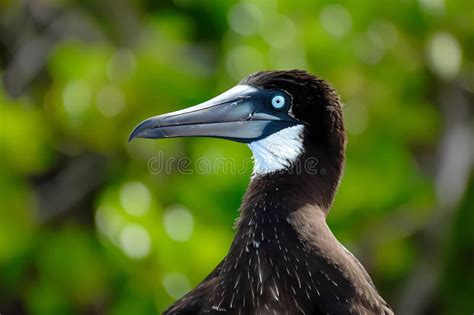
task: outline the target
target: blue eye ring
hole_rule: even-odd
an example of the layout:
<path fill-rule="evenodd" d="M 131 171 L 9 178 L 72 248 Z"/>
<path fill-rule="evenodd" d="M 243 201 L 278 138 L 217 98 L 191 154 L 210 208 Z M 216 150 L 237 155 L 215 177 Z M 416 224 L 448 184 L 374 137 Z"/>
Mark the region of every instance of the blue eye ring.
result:
<path fill-rule="evenodd" d="M 280 110 L 284 108 L 285 106 L 285 102 L 286 102 L 285 98 L 281 95 L 277 95 L 273 97 L 271 101 L 272 107 L 277 110 Z"/>

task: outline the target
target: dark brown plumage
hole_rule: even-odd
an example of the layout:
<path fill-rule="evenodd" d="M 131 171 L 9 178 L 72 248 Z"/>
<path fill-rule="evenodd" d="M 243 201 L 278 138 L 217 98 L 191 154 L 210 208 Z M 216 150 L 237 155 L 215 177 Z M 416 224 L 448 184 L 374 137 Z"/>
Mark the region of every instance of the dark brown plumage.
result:
<path fill-rule="evenodd" d="M 236 224 L 236 235 L 227 255 L 217 267 L 194 289 L 179 300 L 167 310 L 164 314 L 392 314 L 391 309 L 379 295 L 366 271 L 353 255 L 338 242 L 326 224 L 325 220 L 330 208 L 342 174 L 346 141 L 340 100 L 333 88 L 324 81 L 301 70 L 259 72 L 246 78 L 239 84 L 252 86 L 261 90 L 284 91 L 292 100 L 287 114 L 305 125 L 302 137 L 304 151 L 288 167 L 274 172 L 254 175 L 245 194 L 240 210 L 240 216 Z"/>

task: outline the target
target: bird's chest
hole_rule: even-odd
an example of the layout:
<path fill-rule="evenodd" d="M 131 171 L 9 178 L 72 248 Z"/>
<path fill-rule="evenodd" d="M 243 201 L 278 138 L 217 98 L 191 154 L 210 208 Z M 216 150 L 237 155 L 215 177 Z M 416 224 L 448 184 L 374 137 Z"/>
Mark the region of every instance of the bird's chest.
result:
<path fill-rule="evenodd" d="M 317 283 L 311 280 L 312 276 L 311 266 L 308 259 L 308 254 L 292 230 L 283 228 L 285 222 L 276 222 L 276 217 L 270 218 L 266 225 L 263 219 L 259 222 L 249 221 L 249 228 L 238 236 L 221 268 L 220 275 L 216 285 L 209 296 L 208 311 L 217 313 L 222 312 L 234 314 L 309 314 L 312 297 L 318 294 Z"/>

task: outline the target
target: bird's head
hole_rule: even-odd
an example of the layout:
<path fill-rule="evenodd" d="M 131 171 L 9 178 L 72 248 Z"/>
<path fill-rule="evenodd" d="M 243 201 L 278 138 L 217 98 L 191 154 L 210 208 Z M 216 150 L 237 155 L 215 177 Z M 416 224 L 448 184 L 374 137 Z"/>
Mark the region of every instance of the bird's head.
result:
<path fill-rule="evenodd" d="M 238 85 L 210 100 L 198 105 L 182 110 L 149 118 L 138 125 L 130 135 L 130 140 L 137 137 L 154 139 L 180 137 L 212 137 L 226 139 L 248 144 L 254 154 L 256 174 L 265 174 L 283 170 L 289 167 L 306 152 L 321 149 L 334 156 L 343 157 L 345 144 L 345 137 L 341 104 L 335 91 L 327 82 L 299 69 L 289 71 L 266 71 L 255 73 L 242 80 Z"/>

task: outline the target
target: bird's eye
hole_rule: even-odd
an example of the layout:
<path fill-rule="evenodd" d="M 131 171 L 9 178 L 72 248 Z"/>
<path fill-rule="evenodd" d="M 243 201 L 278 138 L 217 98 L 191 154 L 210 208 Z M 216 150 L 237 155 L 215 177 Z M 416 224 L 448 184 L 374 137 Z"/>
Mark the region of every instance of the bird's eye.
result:
<path fill-rule="evenodd" d="M 274 108 L 278 110 L 282 109 L 285 105 L 285 98 L 283 96 L 279 95 L 273 97 L 271 102 L 273 107 Z"/>

